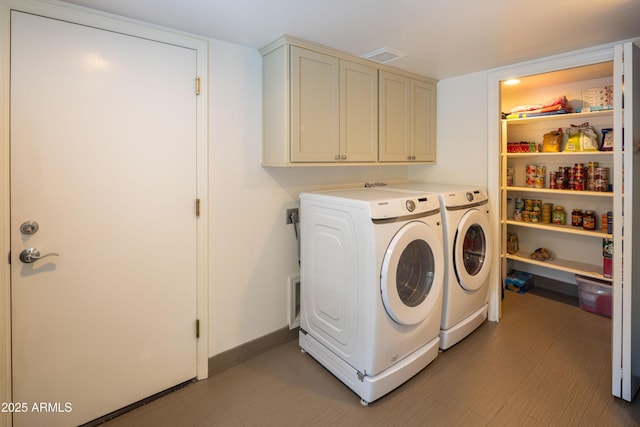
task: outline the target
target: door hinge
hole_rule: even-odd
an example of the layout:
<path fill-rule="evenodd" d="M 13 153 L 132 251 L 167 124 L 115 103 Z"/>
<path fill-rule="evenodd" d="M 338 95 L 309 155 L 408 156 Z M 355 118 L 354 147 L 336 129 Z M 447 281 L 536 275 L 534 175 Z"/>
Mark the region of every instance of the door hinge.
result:
<path fill-rule="evenodd" d="M 9 250 L 8 257 L 8 264 L 11 264 L 11 253 Z"/>
<path fill-rule="evenodd" d="M 196 199 L 196 216 L 199 217 L 200 215 L 200 199 L 198 199 L 200 198 Z"/>
<path fill-rule="evenodd" d="M 196 319 L 196 338 L 199 338 L 200 336 L 200 323 L 199 319 Z"/>
<path fill-rule="evenodd" d="M 200 77 L 196 77 L 196 95 L 200 95 Z"/>

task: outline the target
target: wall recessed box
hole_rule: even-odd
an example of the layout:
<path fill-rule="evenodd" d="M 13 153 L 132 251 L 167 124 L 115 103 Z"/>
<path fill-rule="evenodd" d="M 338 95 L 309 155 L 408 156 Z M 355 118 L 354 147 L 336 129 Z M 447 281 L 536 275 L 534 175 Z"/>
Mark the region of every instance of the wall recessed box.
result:
<path fill-rule="evenodd" d="M 436 80 L 406 72 L 327 47 L 288 36 L 284 36 L 260 50 L 263 57 L 263 131 L 262 164 L 266 166 L 291 166 L 401 164 L 436 163 Z"/>

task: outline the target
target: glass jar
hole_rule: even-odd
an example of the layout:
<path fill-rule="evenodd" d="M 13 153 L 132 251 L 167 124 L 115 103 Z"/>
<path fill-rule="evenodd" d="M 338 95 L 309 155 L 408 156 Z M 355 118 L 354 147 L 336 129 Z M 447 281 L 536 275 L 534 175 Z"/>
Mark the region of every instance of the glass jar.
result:
<path fill-rule="evenodd" d="M 563 206 L 556 206 L 553 211 L 552 214 L 552 223 L 562 225 L 566 224 L 566 211 L 565 211 Z"/>
<path fill-rule="evenodd" d="M 578 209 L 573 209 L 571 216 L 571 222 L 572 226 L 581 227 L 583 226 L 583 215 L 582 210 Z"/>
<path fill-rule="evenodd" d="M 590 210 L 586 210 L 583 216 L 583 228 L 586 230 L 595 230 L 596 228 L 596 219 L 595 212 Z"/>

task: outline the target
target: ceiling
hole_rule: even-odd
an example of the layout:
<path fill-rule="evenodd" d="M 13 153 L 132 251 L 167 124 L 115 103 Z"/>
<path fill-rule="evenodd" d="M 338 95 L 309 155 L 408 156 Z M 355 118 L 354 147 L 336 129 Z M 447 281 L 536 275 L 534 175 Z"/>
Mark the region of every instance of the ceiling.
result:
<path fill-rule="evenodd" d="M 287 34 L 319 43 L 359 56 L 384 47 L 402 52 L 408 55 L 389 64 L 402 69 L 438 79 L 443 79 L 622 40 L 640 37 L 640 0 L 459 0 L 455 1 L 439 0 L 211 0 L 66 0 L 72 3 L 223 41 L 259 49 L 282 35 Z"/>

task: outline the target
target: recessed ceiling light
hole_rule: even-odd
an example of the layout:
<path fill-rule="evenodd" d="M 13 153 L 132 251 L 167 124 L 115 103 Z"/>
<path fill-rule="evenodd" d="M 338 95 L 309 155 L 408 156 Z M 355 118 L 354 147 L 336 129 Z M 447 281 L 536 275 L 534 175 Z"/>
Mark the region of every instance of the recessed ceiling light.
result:
<path fill-rule="evenodd" d="M 387 63 L 398 59 L 406 56 L 408 54 L 393 49 L 387 48 L 381 48 L 363 55 L 360 57 L 367 59 L 377 62 L 382 63 Z"/>
<path fill-rule="evenodd" d="M 518 79 L 510 79 L 505 81 L 504 80 L 504 85 L 515 85 L 520 83 L 520 80 Z"/>

